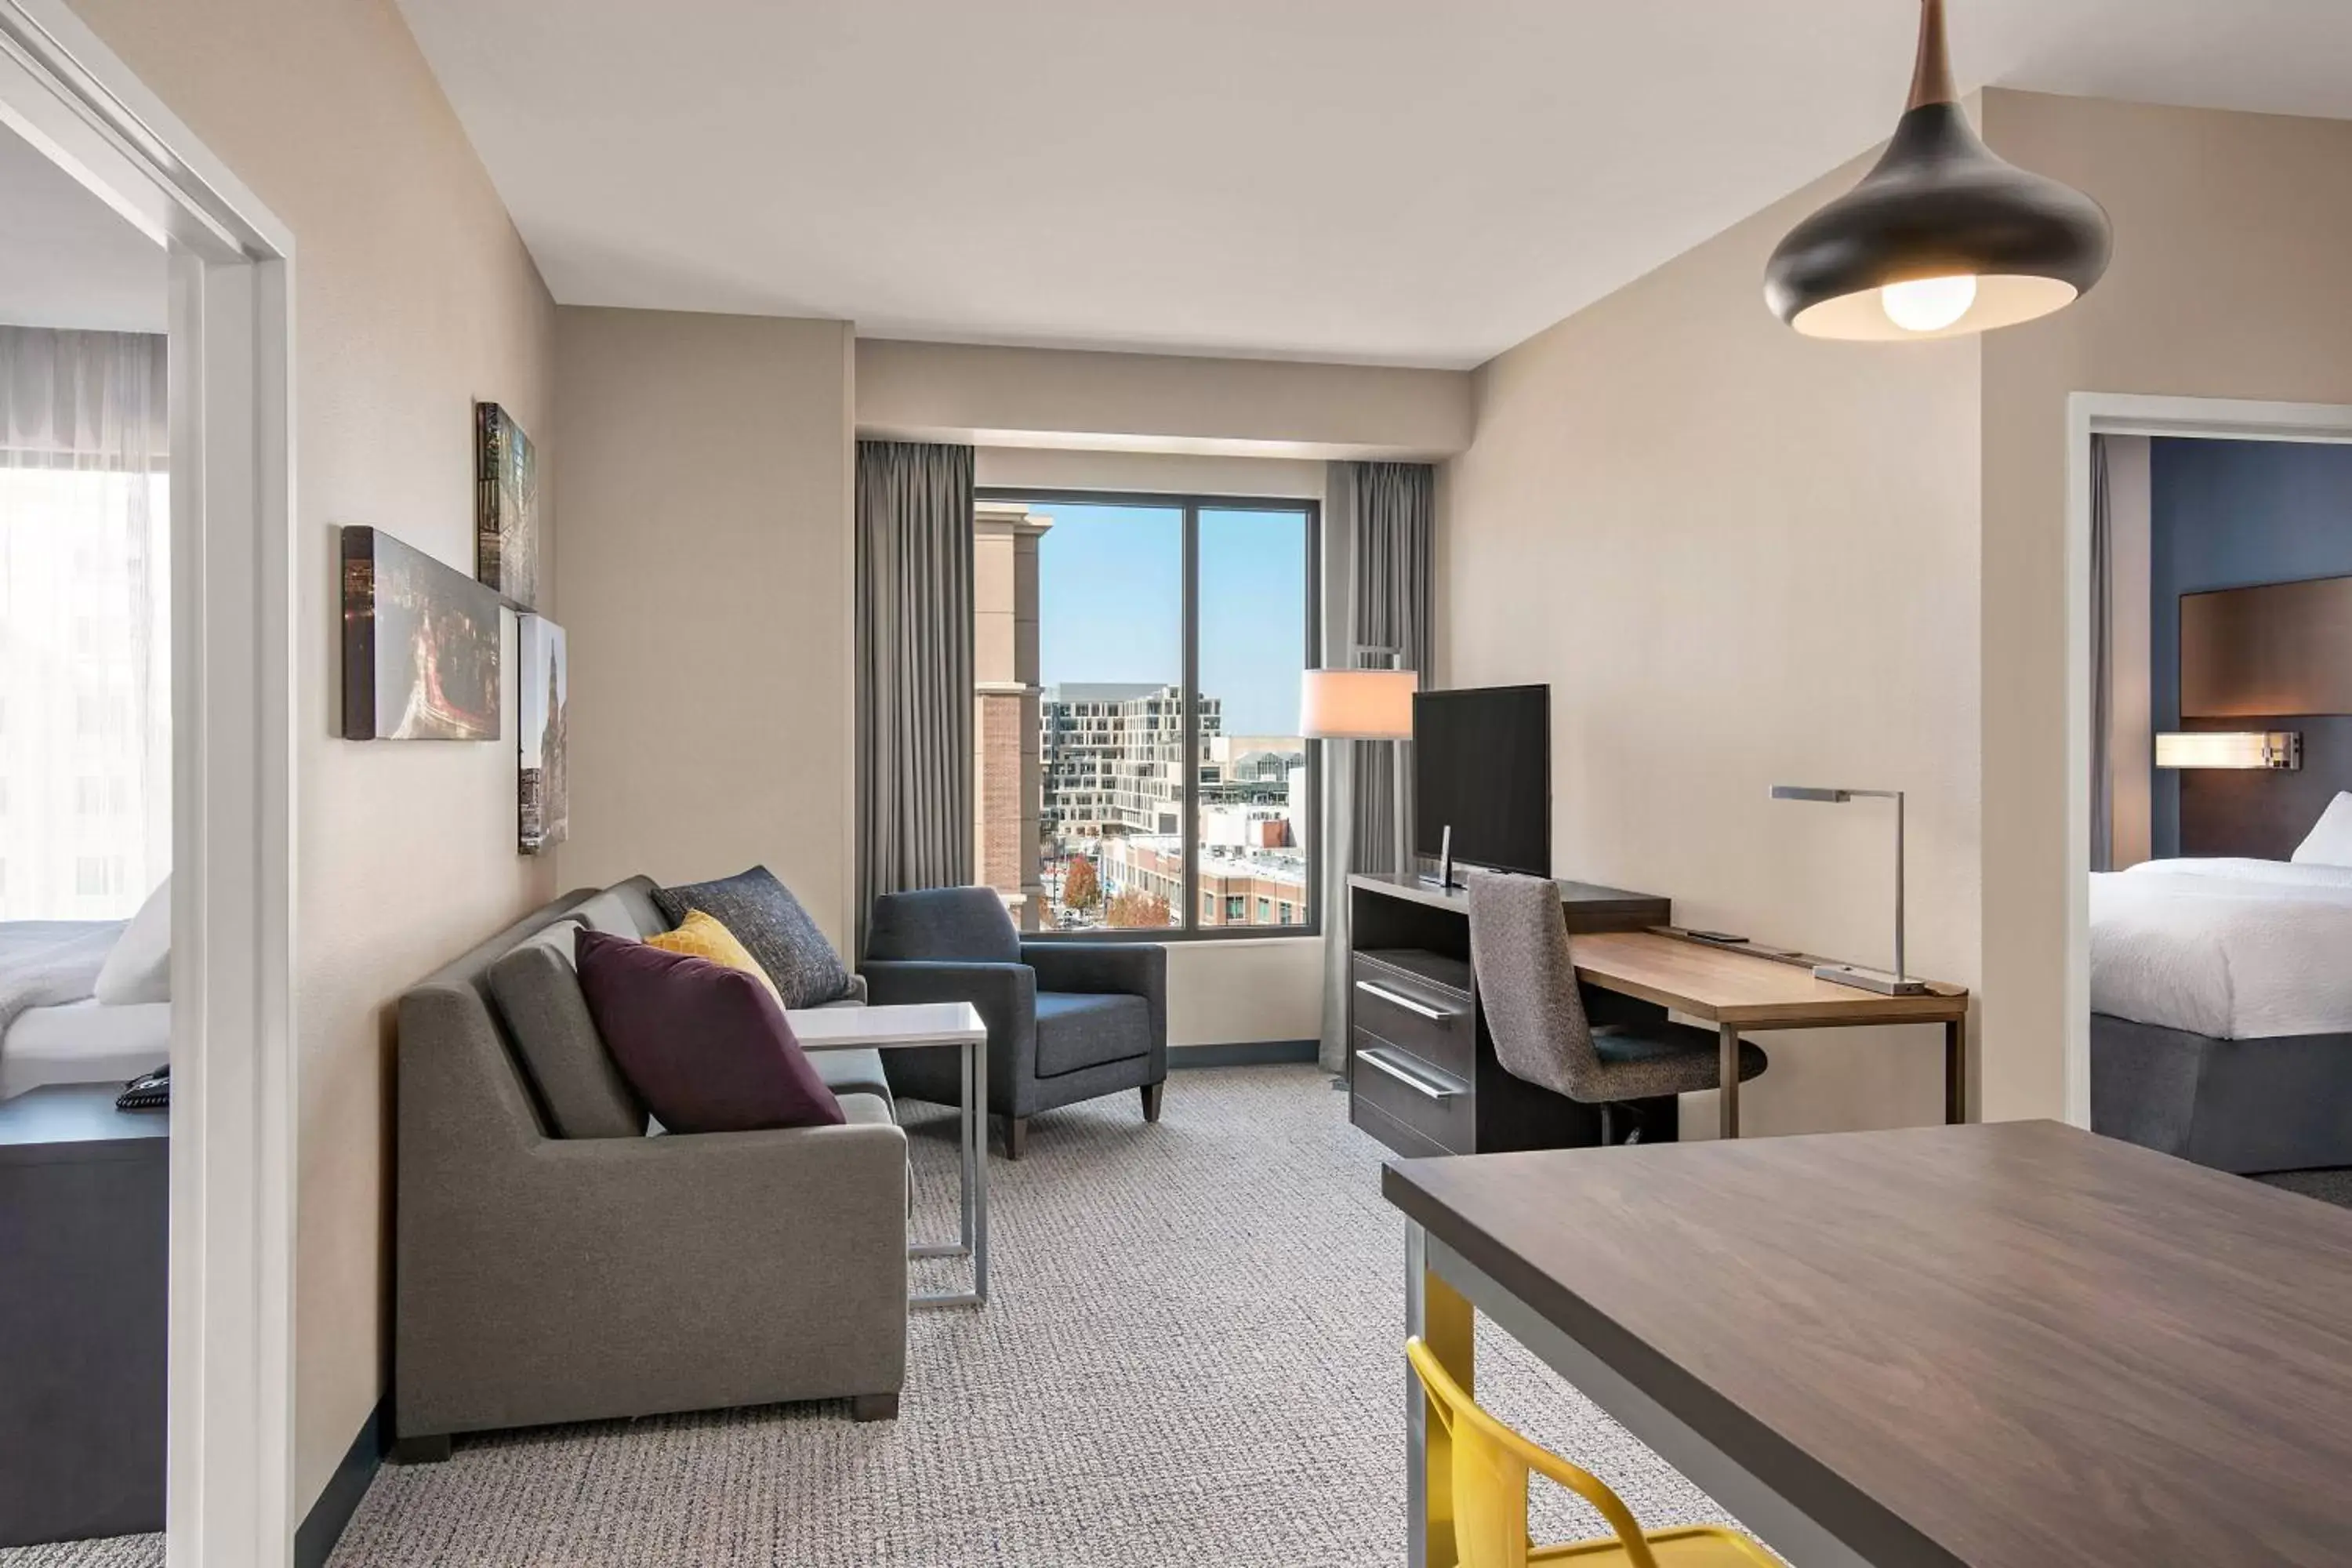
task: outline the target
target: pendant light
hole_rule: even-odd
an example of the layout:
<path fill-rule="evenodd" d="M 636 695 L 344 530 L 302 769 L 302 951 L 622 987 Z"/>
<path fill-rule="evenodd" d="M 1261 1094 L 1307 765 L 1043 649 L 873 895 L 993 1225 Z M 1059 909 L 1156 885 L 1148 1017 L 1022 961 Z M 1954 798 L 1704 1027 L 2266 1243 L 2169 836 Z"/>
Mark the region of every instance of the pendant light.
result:
<path fill-rule="evenodd" d="M 1949 65 L 1943 0 L 1923 0 L 1918 55 L 1909 103 L 1883 157 L 1854 189 L 1801 223 L 1778 247 L 1766 268 L 1766 302 L 1783 321 L 1807 336 L 1859 341 L 1902 341 L 1959 336 L 2017 324 L 2063 309 L 2096 283 L 2107 267 L 2113 240 L 2105 211 L 2082 192 L 2006 163 L 1985 147 L 1957 99 Z"/>

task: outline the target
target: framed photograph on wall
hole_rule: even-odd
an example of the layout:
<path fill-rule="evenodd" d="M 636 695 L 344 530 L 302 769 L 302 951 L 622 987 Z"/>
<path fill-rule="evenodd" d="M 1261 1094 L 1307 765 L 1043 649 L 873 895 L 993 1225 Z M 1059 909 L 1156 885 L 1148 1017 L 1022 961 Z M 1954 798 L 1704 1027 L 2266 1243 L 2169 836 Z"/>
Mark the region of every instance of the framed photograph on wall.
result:
<path fill-rule="evenodd" d="M 567 747 L 568 694 L 565 635 L 561 626 L 543 616 L 525 613 L 519 619 L 519 660 L 521 673 L 520 700 L 519 847 L 523 855 L 538 854 L 568 837 Z"/>
<path fill-rule="evenodd" d="M 374 528 L 347 526 L 341 531 L 344 664 L 342 732 L 344 739 L 494 741 L 501 734 L 501 605 L 496 594 L 466 574 Z"/>
<path fill-rule="evenodd" d="M 477 575 L 479 581 L 520 610 L 530 610 L 538 602 L 540 523 L 535 451 L 526 433 L 499 404 L 477 403 Z"/>

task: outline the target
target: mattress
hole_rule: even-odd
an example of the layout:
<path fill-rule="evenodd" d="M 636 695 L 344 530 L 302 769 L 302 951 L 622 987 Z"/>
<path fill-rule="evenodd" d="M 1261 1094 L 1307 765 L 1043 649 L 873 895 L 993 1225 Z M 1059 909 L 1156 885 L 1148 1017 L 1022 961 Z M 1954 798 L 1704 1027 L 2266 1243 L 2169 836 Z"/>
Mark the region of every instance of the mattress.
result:
<path fill-rule="evenodd" d="M 88 999 L 66 1005 L 27 1008 L 0 1037 L 0 1100 L 36 1088 L 57 1083 L 122 1082 L 167 1064 L 170 1055 L 171 1004 L 165 1003 L 110 1006 Z"/>
<path fill-rule="evenodd" d="M 2090 879 L 2090 992 L 2094 1013 L 2219 1038 L 2262 1038 L 2352 1032 L 2352 868 L 2219 858 L 2159 860 Z"/>

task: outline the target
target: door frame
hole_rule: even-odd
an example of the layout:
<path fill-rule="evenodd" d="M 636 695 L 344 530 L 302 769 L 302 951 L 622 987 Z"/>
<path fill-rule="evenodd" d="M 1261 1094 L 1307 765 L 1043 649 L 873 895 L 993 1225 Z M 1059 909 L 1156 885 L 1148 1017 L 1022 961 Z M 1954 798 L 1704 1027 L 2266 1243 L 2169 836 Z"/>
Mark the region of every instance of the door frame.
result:
<path fill-rule="evenodd" d="M 2067 401 L 2068 505 L 2066 541 L 2068 859 L 2063 1038 L 2064 1119 L 2077 1127 L 2090 1128 L 2088 879 L 2091 866 L 2091 683 L 2090 545 L 2092 506 L 2091 437 L 2095 435 L 2330 444 L 2352 443 L 2352 405 L 2077 392 Z"/>
<path fill-rule="evenodd" d="M 0 0 L 0 119 L 169 252 L 173 772 L 173 1037 L 166 1562 L 173 1568 L 284 1568 L 292 1552 L 293 1289 L 297 1103 L 292 1019 L 294 850 L 292 237 L 62 0 Z"/>

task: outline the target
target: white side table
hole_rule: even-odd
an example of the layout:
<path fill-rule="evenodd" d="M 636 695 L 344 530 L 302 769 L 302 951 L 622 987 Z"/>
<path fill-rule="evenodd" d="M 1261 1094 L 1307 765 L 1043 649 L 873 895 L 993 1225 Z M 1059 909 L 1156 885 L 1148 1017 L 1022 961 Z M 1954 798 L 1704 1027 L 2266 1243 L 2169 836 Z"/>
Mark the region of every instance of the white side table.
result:
<path fill-rule="evenodd" d="M 967 1002 L 798 1009 L 786 1014 L 799 1044 L 807 1051 L 961 1047 L 961 1243 L 909 1244 L 908 1258 L 971 1257 L 974 1285 L 971 1291 L 909 1296 L 911 1309 L 986 1305 L 988 1285 L 985 1133 L 987 1089 L 985 1026 L 976 1008 Z"/>

